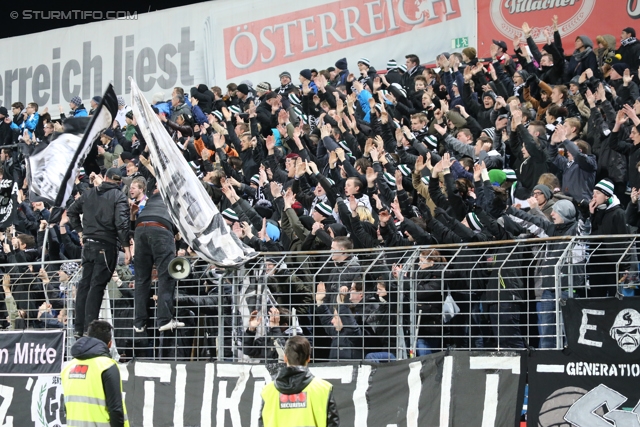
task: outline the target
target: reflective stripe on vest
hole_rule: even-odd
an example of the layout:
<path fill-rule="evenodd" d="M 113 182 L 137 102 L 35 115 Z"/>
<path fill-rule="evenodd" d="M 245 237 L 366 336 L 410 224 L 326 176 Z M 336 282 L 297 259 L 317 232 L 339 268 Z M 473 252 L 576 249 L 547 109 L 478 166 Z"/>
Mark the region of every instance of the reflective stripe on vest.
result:
<path fill-rule="evenodd" d="M 110 417 L 107 409 L 105 396 L 102 381 L 102 373 L 113 366 L 117 366 L 116 362 L 108 357 L 101 356 L 95 358 L 82 360 L 74 359 L 63 369 L 61 377 L 64 393 L 68 427 L 110 427 Z M 126 407 L 123 400 L 123 407 L 125 422 L 125 427 L 129 427 L 126 411 Z M 120 387 L 122 392 L 122 381 Z"/>
<path fill-rule="evenodd" d="M 296 427 L 309 426 L 326 427 L 328 402 L 332 386 L 329 382 L 318 378 L 314 378 L 311 382 L 301 393 L 290 395 L 280 393 L 276 388 L 274 382 L 267 384 L 261 393 L 264 404 L 262 411 L 262 419 L 265 427 Z"/>

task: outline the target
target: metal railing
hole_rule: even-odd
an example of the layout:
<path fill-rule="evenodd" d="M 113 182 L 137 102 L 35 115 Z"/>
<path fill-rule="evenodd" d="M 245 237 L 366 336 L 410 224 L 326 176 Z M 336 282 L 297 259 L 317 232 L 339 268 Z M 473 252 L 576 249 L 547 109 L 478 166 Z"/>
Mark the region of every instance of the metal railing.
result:
<path fill-rule="evenodd" d="M 637 235 L 536 239 L 437 246 L 354 250 L 347 253 L 319 252 L 264 253 L 237 270 L 221 270 L 201 260 L 191 259 L 191 274 L 176 284 L 175 315 L 186 326 L 160 333 L 156 321 L 154 297 L 158 292 L 155 279 L 148 300 L 149 321 L 143 334 L 133 331 L 135 280 L 131 268 L 120 266 L 106 290 L 100 317 L 108 319 L 114 326 L 115 346 L 122 361 L 138 358 L 173 360 L 275 361 L 282 358 L 282 348 L 287 336 L 302 333 L 312 341 L 314 361 L 356 359 L 385 360 L 409 358 L 451 348 L 497 350 L 517 348 L 561 348 L 564 343 L 561 309 L 564 298 L 597 298 L 634 293 L 638 280 Z M 22 314 L 24 327 L 45 327 L 36 314 L 44 299 L 39 290 L 43 288 L 37 270 L 41 265 L 28 263 L 1 266 L 10 274 L 12 285 L 26 296 L 21 305 L 33 308 Z M 46 289 L 57 289 L 66 310 L 69 345 L 73 344 L 74 288 L 81 275 L 79 271 L 66 279 L 61 292 L 57 274 L 51 274 Z M 47 263 L 46 269 L 52 272 L 60 268 L 56 263 Z M 322 283 L 326 292 L 318 292 Z"/>

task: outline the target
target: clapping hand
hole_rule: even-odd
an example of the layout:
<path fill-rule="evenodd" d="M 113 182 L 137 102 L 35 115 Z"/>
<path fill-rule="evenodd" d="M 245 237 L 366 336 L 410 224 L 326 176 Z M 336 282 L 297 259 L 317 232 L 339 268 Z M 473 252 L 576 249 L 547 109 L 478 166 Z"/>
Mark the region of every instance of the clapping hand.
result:
<path fill-rule="evenodd" d="M 318 305 L 322 304 L 323 301 L 326 295 L 325 283 L 321 282 L 317 284 L 316 301 Z"/>
<path fill-rule="evenodd" d="M 262 320 L 260 315 L 258 311 L 255 310 L 251 312 L 251 313 L 249 321 L 249 327 L 248 329 L 253 332 L 260 324 Z"/>
<path fill-rule="evenodd" d="M 279 327 L 280 325 L 280 314 L 279 310 L 275 307 L 271 307 L 270 309 L 269 320 L 269 326 L 272 328 Z"/>

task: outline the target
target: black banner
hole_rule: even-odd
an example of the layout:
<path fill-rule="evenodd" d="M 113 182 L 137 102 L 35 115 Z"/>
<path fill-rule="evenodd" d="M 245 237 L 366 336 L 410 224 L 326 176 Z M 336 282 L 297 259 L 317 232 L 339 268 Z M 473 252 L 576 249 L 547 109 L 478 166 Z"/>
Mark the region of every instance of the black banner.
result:
<path fill-rule="evenodd" d="M 64 331 L 3 331 L 0 336 L 0 375 L 19 375 L 26 376 L 49 375 L 57 375 L 61 372 L 64 359 Z"/>
<path fill-rule="evenodd" d="M 551 350 L 547 351 L 537 351 L 530 355 L 528 360 L 529 394 L 527 426 L 532 427 L 564 426 L 569 427 L 639 427 L 640 399 L 640 364 L 636 358 L 636 363 L 609 363 L 596 359 L 584 360 L 567 350 Z"/>
<path fill-rule="evenodd" d="M 385 364 L 336 363 L 310 366 L 313 374 L 332 382 L 342 425 L 347 426 L 500 426 L 511 427 L 519 425 L 524 389 L 526 357 L 517 353 L 484 353 L 450 352 Z M 226 363 L 133 362 L 121 368 L 129 420 L 132 427 L 147 425 L 185 427 L 229 426 L 233 427 L 256 426 L 261 407 L 260 391 L 279 369 L 279 365 L 238 364 Z M 0 377 L 0 425 L 7 423 L 10 416 L 19 426 L 64 426 L 66 422 L 62 404 L 63 399 L 59 376 L 41 376 L 32 378 Z"/>
<path fill-rule="evenodd" d="M 584 359 L 610 363 L 631 363 L 640 361 L 640 299 L 635 297 L 626 297 L 620 300 L 616 298 L 590 300 L 586 299 L 569 299 L 563 309 L 563 315 L 568 345 L 569 349 Z"/>

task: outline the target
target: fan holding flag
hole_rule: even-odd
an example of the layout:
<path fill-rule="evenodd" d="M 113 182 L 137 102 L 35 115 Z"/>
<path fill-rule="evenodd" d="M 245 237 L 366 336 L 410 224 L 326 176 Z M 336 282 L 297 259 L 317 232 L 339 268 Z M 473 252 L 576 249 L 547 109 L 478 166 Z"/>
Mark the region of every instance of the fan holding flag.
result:
<path fill-rule="evenodd" d="M 69 208 L 67 214 L 71 226 L 82 235 L 84 243 L 82 253 L 82 277 L 77 287 L 75 337 L 82 336 L 91 322 L 97 318 L 103 298 L 104 290 L 116 265 L 119 251 L 118 242 L 124 249 L 126 263 L 130 258 L 128 235 L 129 231 L 129 205 L 126 197 L 120 188 L 121 172 L 117 167 L 106 171 L 104 182 L 84 192 Z M 49 222 L 54 223 L 58 222 L 71 195 L 75 179 L 88 154 L 103 131 L 109 128 L 117 112 L 118 102 L 114 89 L 110 84 L 91 118 L 72 118 L 65 120 L 63 132 L 54 139 L 45 150 L 29 157 L 27 161 L 29 186 L 33 194 L 31 199 L 46 201 L 53 206 Z M 46 249 L 47 227 L 42 251 Z"/>

